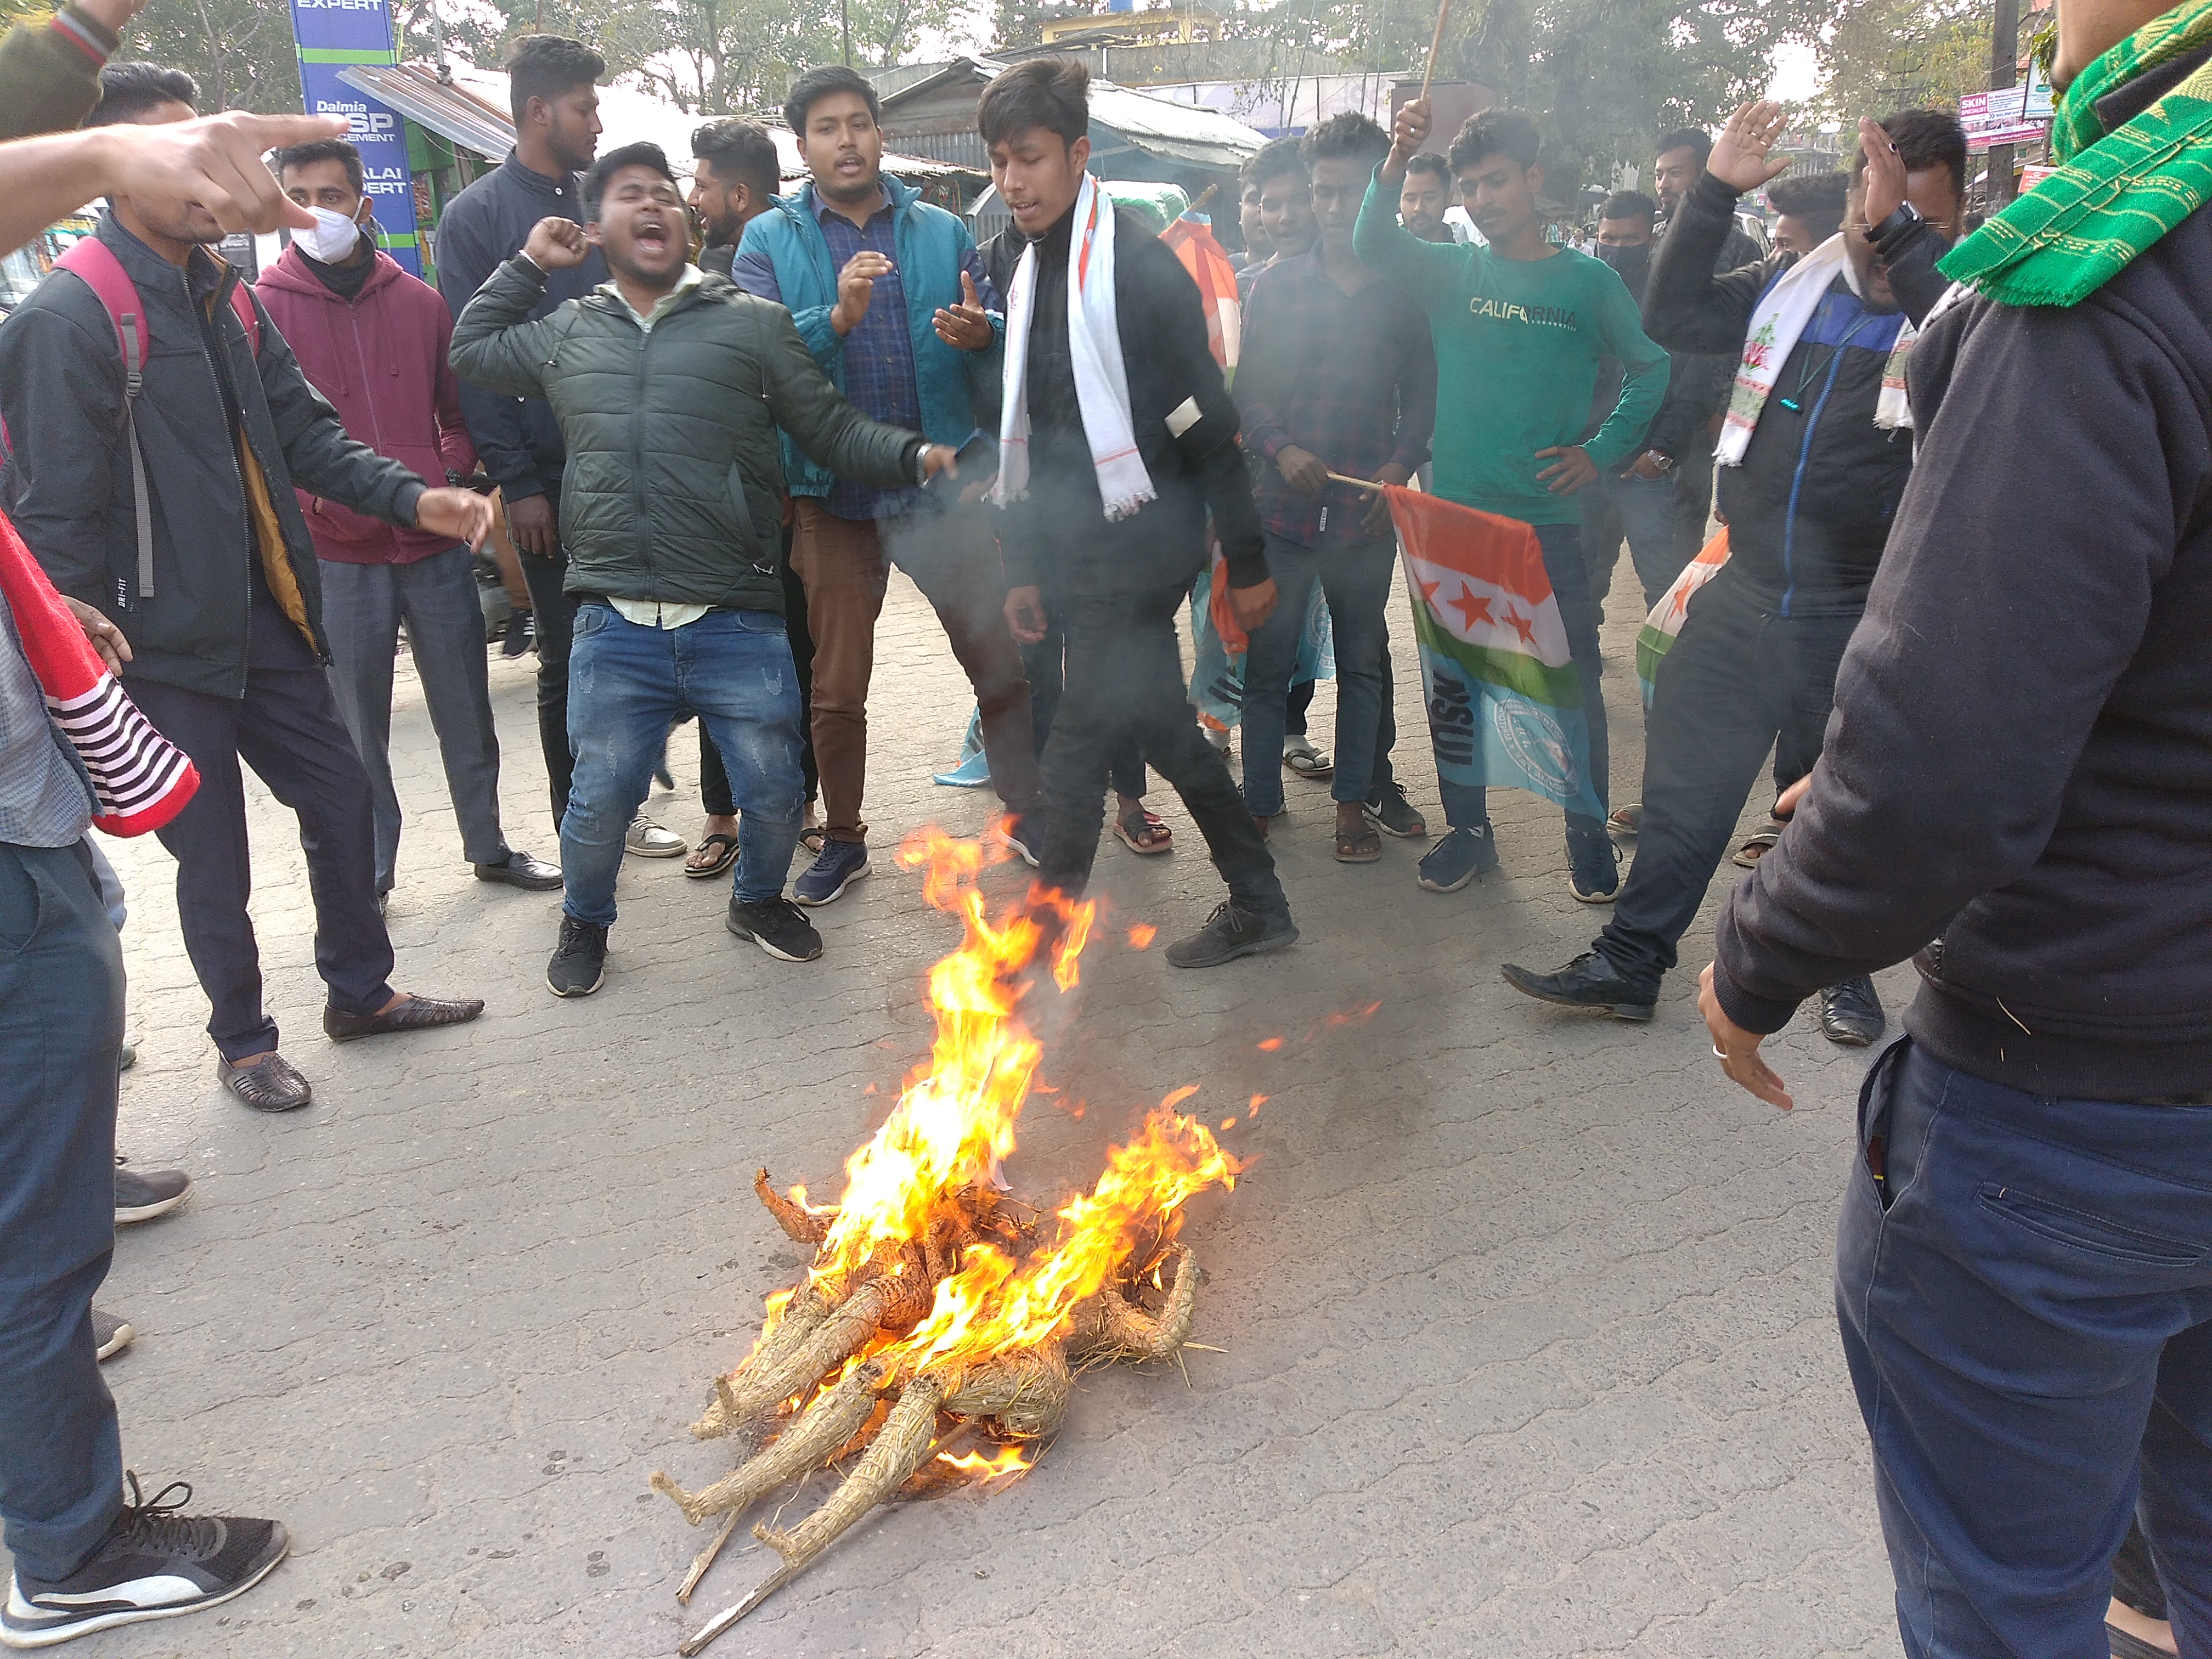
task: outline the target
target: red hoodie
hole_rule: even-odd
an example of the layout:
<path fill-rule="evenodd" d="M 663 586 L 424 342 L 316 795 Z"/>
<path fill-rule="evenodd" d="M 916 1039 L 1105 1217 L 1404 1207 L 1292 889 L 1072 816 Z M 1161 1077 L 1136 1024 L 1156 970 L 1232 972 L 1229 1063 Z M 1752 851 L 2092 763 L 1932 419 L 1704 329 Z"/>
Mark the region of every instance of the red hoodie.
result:
<path fill-rule="evenodd" d="M 357 296 L 350 301 L 334 293 L 308 268 L 296 246 L 289 246 L 256 283 L 257 295 L 297 357 L 307 379 L 333 405 L 349 434 L 438 486 L 447 471 L 466 477 L 477 463 L 461 415 L 458 380 L 448 361 L 453 316 L 440 294 L 380 252 Z M 451 538 L 392 526 L 301 489 L 297 492 L 319 557 L 353 563 L 406 563 L 453 548 Z"/>

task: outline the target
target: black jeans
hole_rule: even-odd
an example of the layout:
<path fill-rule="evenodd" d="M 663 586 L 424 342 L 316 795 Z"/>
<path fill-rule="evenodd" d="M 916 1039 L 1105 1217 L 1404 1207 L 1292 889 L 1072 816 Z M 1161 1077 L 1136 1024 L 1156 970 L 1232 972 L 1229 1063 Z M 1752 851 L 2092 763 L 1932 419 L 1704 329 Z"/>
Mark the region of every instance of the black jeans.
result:
<path fill-rule="evenodd" d="M 814 651 L 809 629 L 804 585 L 790 562 L 791 530 L 786 526 L 782 538 L 781 583 L 785 605 L 785 620 L 798 680 L 802 738 L 801 762 L 806 801 L 819 799 L 819 779 L 811 736 L 811 678 Z M 699 724 L 701 796 L 705 812 L 713 816 L 734 817 L 738 811 L 728 775 L 705 721 Z"/>
<path fill-rule="evenodd" d="M 1062 617 L 1055 611 L 1048 615 L 1046 638 L 1036 644 L 1020 647 L 1030 693 L 1032 723 L 1036 751 L 1042 761 L 1060 702 L 1064 690 L 1066 639 Z M 1115 744 L 1109 763 L 1110 787 L 1118 794 L 1141 800 L 1147 787 L 1143 754 L 1133 736 Z"/>
<path fill-rule="evenodd" d="M 375 893 L 375 851 L 370 781 L 338 711 L 325 671 L 296 631 L 264 600 L 252 610 L 253 639 L 244 697 L 234 700 L 136 678 L 127 682 L 130 695 L 157 730 L 191 756 L 202 781 L 190 805 L 157 833 L 177 862 L 179 920 L 189 957 L 214 1008 L 207 1028 L 226 1060 L 276 1049 L 278 1029 L 264 1010 L 257 939 L 248 908 L 252 878 L 240 762 L 252 769 L 279 801 L 297 814 L 315 915 L 315 958 L 331 1007 L 350 1013 L 374 1013 L 390 1000 L 393 953 Z"/>
<path fill-rule="evenodd" d="M 538 708 L 541 746 L 547 769 L 554 828 L 557 835 L 566 808 L 574 768 L 567 722 L 568 672 L 576 600 L 563 589 L 568 561 L 556 539 L 554 556 L 548 559 L 516 549 L 532 608 L 532 624 L 538 655 Z M 558 526 L 560 504 L 558 489 L 544 492 Z"/>
<path fill-rule="evenodd" d="M 1723 569 L 1694 597 L 1677 640 L 1661 664 L 1649 713 L 1642 816 L 1633 863 L 1608 923 L 1593 946 L 1626 981 L 1655 992 L 1663 973 L 1676 964 L 1678 943 L 1697 914 L 1771 744 L 1777 750 L 1777 792 L 1808 772 L 1819 754 L 1832 701 L 1837 666 L 1859 613 L 1785 618 L 1775 615 Z"/>
<path fill-rule="evenodd" d="M 1176 619 L 1188 590 L 1180 586 L 1136 593 L 1047 599 L 1066 641 L 1064 690 L 1042 761 L 1047 817 L 1038 879 L 1073 896 L 1084 891 L 1098 848 L 1104 799 L 1115 756 L 1133 742 L 1146 761 L 1175 787 L 1206 840 L 1211 857 L 1240 908 L 1276 914 L 1288 908 L 1271 855 L 1222 758 L 1205 740 L 1187 697 Z"/>
<path fill-rule="evenodd" d="M 89 1308 L 112 1259 L 118 1055 L 123 1035 L 125 983 L 119 943 L 83 842 L 56 849 L 0 844 L 0 1514 L 19 1576 L 50 1583 L 67 1577 L 101 1542 L 120 1508 L 122 1471 L 116 1407 L 98 1370 Z"/>
<path fill-rule="evenodd" d="M 1674 500 L 1676 530 L 1675 552 L 1681 564 L 1687 565 L 1704 548 L 1714 498 L 1714 463 L 1711 444 L 1702 441 L 1693 443 L 1678 460 L 1674 473 Z"/>

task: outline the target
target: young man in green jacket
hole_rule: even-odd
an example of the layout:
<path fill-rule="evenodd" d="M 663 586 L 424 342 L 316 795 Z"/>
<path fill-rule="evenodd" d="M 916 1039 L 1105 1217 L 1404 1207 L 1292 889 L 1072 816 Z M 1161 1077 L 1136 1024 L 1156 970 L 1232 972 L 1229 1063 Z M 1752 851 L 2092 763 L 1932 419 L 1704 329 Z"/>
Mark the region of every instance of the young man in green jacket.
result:
<path fill-rule="evenodd" d="M 497 392 L 548 399 L 568 449 L 561 523 L 568 562 L 564 590 L 578 600 L 568 708 L 575 772 L 562 828 L 565 915 L 547 981 L 556 996 L 586 996 L 599 988 L 625 831 L 644 796 L 671 723 L 689 710 L 700 715 L 723 759 L 742 819 L 727 927 L 783 961 L 813 960 L 823 950 L 819 934 L 782 893 L 801 825 L 799 698 L 784 620 L 778 544 L 779 426 L 813 459 L 842 477 L 919 486 L 951 459 L 952 449 L 866 418 L 838 394 L 810 356 L 787 313 L 690 264 L 683 199 L 659 146 L 640 143 L 608 152 L 586 175 L 582 196 L 587 226 L 548 217 L 469 303 L 455 328 L 452 355 L 457 373 Z M 603 252 L 613 280 L 531 322 L 550 271 L 576 267 L 592 247 Z"/>
<path fill-rule="evenodd" d="M 1634 302 L 1618 276 L 1600 261 L 1547 242 L 1537 202 L 1544 182 L 1534 125 L 1518 111 L 1487 110 L 1469 121 L 1450 146 L 1447 160 L 1485 246 L 1426 243 L 1396 222 L 1407 167 L 1429 135 L 1431 112 L 1425 98 L 1399 111 L 1392 149 L 1369 189 L 1353 237 L 1362 260 L 1413 294 L 1428 311 L 1438 368 L 1438 412 L 1432 444 L 1435 493 L 1445 499 L 1528 524 L 1535 530 L 1582 687 L 1600 815 L 1566 815 L 1573 896 L 1587 902 L 1607 902 L 1619 888 L 1615 854 L 1602 823 L 1608 760 L 1596 632 L 1573 494 L 1634 455 L 1667 390 L 1668 355 L 1644 336 Z M 1499 863 L 1482 787 L 1444 782 L 1440 790 L 1451 830 L 1421 861 L 1419 882 L 1433 891 L 1455 891 Z M 1601 357 L 1621 362 L 1625 378 L 1617 406 L 1587 445 L 1575 442 L 1588 420 Z"/>

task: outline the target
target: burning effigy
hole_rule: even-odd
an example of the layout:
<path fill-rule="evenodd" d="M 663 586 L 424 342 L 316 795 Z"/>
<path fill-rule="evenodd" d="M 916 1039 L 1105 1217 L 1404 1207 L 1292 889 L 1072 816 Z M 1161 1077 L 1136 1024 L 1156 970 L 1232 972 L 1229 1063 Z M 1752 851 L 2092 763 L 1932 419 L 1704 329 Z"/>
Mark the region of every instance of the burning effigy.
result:
<path fill-rule="evenodd" d="M 922 869 L 928 902 L 962 919 L 963 943 L 932 968 L 925 996 L 938 1026 L 931 1056 L 910 1073 L 884 1126 L 849 1158 L 839 1201 L 817 1206 L 801 1185 L 780 1194 L 761 1170 L 755 1189 L 786 1235 L 815 1252 L 800 1282 L 769 1297 L 762 1334 L 744 1362 L 718 1378 L 695 1437 L 770 1437 L 732 1474 L 693 1493 L 657 1472 L 651 1480 L 696 1526 L 720 1516 L 723 1524 L 678 1591 L 684 1601 L 749 1507 L 819 1468 L 851 1462 L 842 1480 L 811 1513 L 787 1530 L 763 1522 L 752 1530 L 781 1562 L 754 1590 L 685 1641 L 678 1652 L 693 1656 L 811 1565 L 869 1510 L 909 1485 L 991 1480 L 1022 1469 L 1066 1417 L 1077 1371 L 1096 1364 L 1175 1358 L 1191 1334 L 1200 1272 L 1178 1236 L 1184 1205 L 1210 1187 L 1232 1187 L 1239 1166 L 1204 1125 L 1173 1109 L 1190 1089 L 1172 1093 L 1127 1143 L 1110 1149 L 1097 1182 L 1049 1215 L 1009 1195 L 1002 1169 L 1044 1052 L 1022 1005 L 1045 985 L 1073 989 L 1096 907 L 1035 889 L 994 920 L 980 885 L 983 847 L 924 830 L 901 848 L 901 863 Z"/>

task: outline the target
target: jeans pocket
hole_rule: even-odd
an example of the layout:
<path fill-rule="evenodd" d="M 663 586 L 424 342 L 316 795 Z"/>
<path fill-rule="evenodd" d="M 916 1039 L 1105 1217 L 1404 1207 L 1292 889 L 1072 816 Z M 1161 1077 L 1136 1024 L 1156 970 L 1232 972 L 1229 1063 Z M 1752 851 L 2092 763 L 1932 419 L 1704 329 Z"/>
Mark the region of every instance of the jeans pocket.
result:
<path fill-rule="evenodd" d="M 580 641 L 605 630 L 611 623 L 617 614 L 611 605 L 598 602 L 591 602 L 580 606 L 574 613 L 571 631 L 573 641 Z"/>
<path fill-rule="evenodd" d="M 1978 1200 L 1984 1210 L 2039 1236 L 2101 1257 L 2164 1267 L 2189 1267 L 2204 1259 L 2203 1247 L 2130 1228 L 2091 1212 L 2028 1194 L 2011 1184 L 1986 1182 L 1978 1184 Z"/>
<path fill-rule="evenodd" d="M 1908 1037 L 1892 1044 L 1869 1068 L 1863 1082 L 1857 1105 L 1857 1161 L 1870 1182 L 1874 1195 L 1885 1212 L 1892 1206 L 1897 1194 L 1887 1176 L 1888 1127 L 1894 1096 L 1893 1073 L 1911 1044 Z"/>
<path fill-rule="evenodd" d="M 11 850 L 0 849 L 0 947 L 16 951 L 27 948 L 36 936 L 43 913 L 44 886 L 32 861 Z"/>

